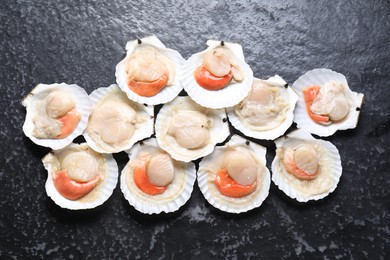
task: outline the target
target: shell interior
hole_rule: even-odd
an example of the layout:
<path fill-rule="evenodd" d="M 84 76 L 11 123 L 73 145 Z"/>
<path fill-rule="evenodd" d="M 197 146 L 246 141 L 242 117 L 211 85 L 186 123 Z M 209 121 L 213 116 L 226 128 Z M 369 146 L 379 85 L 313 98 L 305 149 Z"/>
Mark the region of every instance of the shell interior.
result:
<path fill-rule="evenodd" d="M 136 142 L 151 136 L 153 133 L 153 116 L 154 110 L 153 106 L 144 106 L 128 99 L 126 95 L 118 86 L 114 84 L 106 88 L 99 88 L 93 91 L 89 96 L 95 108 L 101 104 L 108 100 L 112 100 L 123 103 L 134 109 L 137 115 L 137 123 L 135 124 L 136 128 L 134 133 L 129 140 L 127 140 L 121 144 L 114 146 L 104 142 L 99 136 L 98 134 L 96 135 L 92 132 L 90 123 L 94 112 L 92 111 L 87 129 L 84 132 L 84 136 L 88 144 L 96 151 L 102 153 L 116 153 L 121 151 L 130 149 Z"/>
<path fill-rule="evenodd" d="M 156 136 L 159 146 L 169 153 L 174 159 L 187 162 L 192 161 L 211 153 L 213 151 L 216 144 L 224 141 L 229 135 L 229 128 L 226 119 L 226 114 L 224 109 L 215 110 L 202 107 L 191 100 L 191 98 L 187 96 L 177 97 L 177 98 L 171 102 L 164 105 L 157 116 L 155 126 Z M 196 149 L 187 149 L 180 146 L 172 136 L 168 135 L 168 128 L 170 121 L 170 119 L 175 111 L 185 109 L 194 111 L 198 111 L 203 113 L 213 120 L 213 125 L 210 131 L 210 141 L 206 146 Z"/>
<path fill-rule="evenodd" d="M 78 136 L 82 134 L 86 127 L 88 122 L 88 118 L 92 109 L 92 104 L 87 94 L 84 89 L 74 84 L 58 83 L 52 84 L 38 84 L 25 98 L 22 103 L 26 108 L 27 111 L 25 121 L 23 125 L 23 130 L 26 136 L 30 138 L 35 143 L 41 146 L 49 147 L 54 150 L 63 148 L 69 144 Z M 57 90 L 63 91 L 69 94 L 74 100 L 76 105 L 75 109 L 81 114 L 81 118 L 75 130 L 68 136 L 62 139 L 46 139 L 36 138 L 33 134 L 34 125 L 33 120 L 39 101 L 46 97 L 50 93 Z"/>
<path fill-rule="evenodd" d="M 85 143 L 81 144 L 72 144 L 63 149 L 51 152 L 42 159 L 46 170 L 48 171 L 48 176 L 45 185 L 46 193 L 56 204 L 63 208 L 74 210 L 90 209 L 101 205 L 111 196 L 117 184 L 118 178 L 118 166 L 111 154 L 99 154 L 95 152 Z M 89 150 L 96 154 L 104 163 L 104 167 L 99 167 L 100 174 L 104 176 L 101 182 L 95 187 L 93 191 L 81 198 L 76 200 L 70 200 L 62 196 L 55 187 L 52 176 L 55 169 L 55 165 L 57 162 L 56 156 L 61 153 L 70 150 L 78 151 L 83 150 Z"/>
<path fill-rule="evenodd" d="M 298 128 L 302 128 L 316 135 L 324 137 L 332 135 L 338 130 L 344 130 L 354 128 L 356 127 L 360 113 L 360 109 L 362 104 L 364 95 L 356 92 L 352 92 L 348 85 L 347 80 L 344 75 L 328 69 L 314 69 L 305 73 L 294 82 L 292 87 L 299 96 L 299 98 L 294 113 L 294 120 L 297 124 Z M 321 125 L 314 122 L 307 113 L 306 108 L 306 104 L 304 100 L 302 89 L 309 86 L 316 85 L 320 87 L 331 81 L 341 82 L 345 87 L 345 92 L 351 103 L 348 115 L 342 120 L 338 122 L 333 122 L 329 125 Z"/>
<path fill-rule="evenodd" d="M 226 146 L 218 146 L 213 153 L 203 158 L 199 165 L 198 176 L 198 184 L 201 191 L 208 202 L 214 207 L 226 212 L 233 213 L 240 213 L 245 212 L 260 206 L 269 194 L 270 182 L 270 173 L 266 166 L 266 149 L 260 145 L 248 141 L 240 136 L 234 135 L 229 142 L 224 145 Z M 216 170 L 219 170 L 223 156 L 227 149 L 247 149 L 254 157 L 263 171 L 261 174 L 261 169 L 259 169 L 257 180 L 258 185 L 253 193 L 241 198 L 232 198 L 221 194 L 216 188 L 214 182 Z"/>
<path fill-rule="evenodd" d="M 135 145 L 128 153 L 129 157 L 129 161 L 121 173 L 120 182 L 120 186 L 123 193 L 128 202 L 137 210 L 145 214 L 158 214 L 165 211 L 167 213 L 176 211 L 188 201 L 191 195 L 196 176 L 196 172 L 194 164 L 174 161 L 175 177 L 173 181 L 164 193 L 157 195 L 151 195 L 143 193 L 135 184 L 133 180 L 133 167 L 132 163 L 136 160 L 138 154 L 142 151 L 147 151 L 151 153 L 164 153 L 166 152 L 159 148 L 155 138 L 150 138 Z"/>
<path fill-rule="evenodd" d="M 187 60 L 183 66 L 183 73 L 181 79 L 184 89 L 192 99 L 202 106 L 215 109 L 230 107 L 236 105 L 246 97 L 251 89 L 253 78 L 253 73 L 250 67 L 245 61 L 242 48 L 239 44 L 225 42 L 224 46 L 230 50 L 234 54 L 238 61 L 238 63 L 244 72 L 244 80 L 241 82 L 233 82 L 224 88 L 219 90 L 213 91 L 207 90 L 199 86 L 194 77 L 193 73 L 198 66 L 202 64 L 205 53 L 221 45 L 221 41 L 208 40 L 207 42 L 208 48 L 204 51 L 194 54 Z"/>
<path fill-rule="evenodd" d="M 273 140 L 280 136 L 284 134 L 286 130 L 290 127 L 293 121 L 293 113 L 295 105 L 298 99 L 298 95 L 289 87 L 285 87 L 287 83 L 279 76 L 275 75 L 267 80 L 262 80 L 268 85 L 274 87 L 278 87 L 281 94 L 285 100 L 288 100 L 288 109 L 285 113 L 285 118 L 282 123 L 273 129 L 261 130 L 256 129 L 256 127 L 252 126 L 249 122 L 245 122 L 245 119 L 239 116 L 237 111 L 238 107 L 241 103 L 235 107 L 227 109 L 229 120 L 233 126 L 235 128 L 247 136 L 259 139 L 268 140 Z M 255 78 L 254 81 L 259 80 Z M 245 100 L 241 102 L 245 102 Z"/>
<path fill-rule="evenodd" d="M 126 49 L 127 53 L 125 58 L 117 64 L 115 74 L 117 83 L 122 90 L 127 94 L 128 98 L 136 102 L 143 104 L 154 105 L 166 103 L 172 100 L 180 93 L 183 88 L 178 76 L 182 74 L 182 66 L 185 60 L 180 53 L 175 50 L 164 47 L 166 46 L 155 36 L 149 36 L 139 40 L 129 41 L 126 45 Z M 171 60 L 174 64 L 176 72 L 174 81 L 172 85 L 164 87 L 161 91 L 154 96 L 148 97 L 141 96 L 129 89 L 128 85 L 128 81 L 126 71 L 126 60 L 139 46 L 149 46 L 154 47 L 157 51 Z"/>
<path fill-rule="evenodd" d="M 277 148 L 275 157 L 272 163 L 272 181 L 288 196 L 300 202 L 306 202 L 310 200 L 318 200 L 325 197 L 335 190 L 337 186 L 342 173 L 341 159 L 337 148 L 331 143 L 327 141 L 316 139 L 303 129 L 299 129 L 292 132 L 286 137 L 282 137 L 276 140 L 275 143 Z M 317 151 L 317 154 L 320 154 L 319 162 L 320 172 L 314 180 L 301 180 L 288 173 L 284 167 L 280 157 L 277 153 L 288 147 L 295 147 L 303 143 L 307 143 L 313 145 Z"/>

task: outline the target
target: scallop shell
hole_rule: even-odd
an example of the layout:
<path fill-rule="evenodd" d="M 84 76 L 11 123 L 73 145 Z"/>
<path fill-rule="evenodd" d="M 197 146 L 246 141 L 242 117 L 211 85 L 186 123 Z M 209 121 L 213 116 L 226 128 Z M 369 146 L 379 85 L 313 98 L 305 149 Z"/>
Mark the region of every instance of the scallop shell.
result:
<path fill-rule="evenodd" d="M 234 128 L 235 128 L 244 134 L 244 135 L 258 139 L 269 140 L 273 140 L 280 136 L 284 134 L 291 125 L 293 121 L 293 113 L 295 105 L 298 99 L 298 95 L 294 92 L 280 76 L 276 75 L 275 76 L 263 81 L 267 83 L 280 88 L 283 95 L 288 100 L 289 104 L 289 108 L 286 112 L 286 117 L 284 121 L 280 125 L 273 129 L 265 130 L 262 131 L 254 129 L 250 124 L 240 117 L 236 115 L 236 110 L 237 106 L 227 109 L 227 113 L 230 121 Z M 256 78 L 253 80 L 261 80 Z M 241 102 L 245 102 L 245 100 Z"/>
<path fill-rule="evenodd" d="M 270 173 L 266 166 L 266 148 L 253 142 L 250 142 L 240 136 L 234 135 L 229 142 L 222 146 L 218 146 L 213 153 L 208 156 L 203 158 L 199 165 L 198 176 L 197 178 L 199 187 L 207 201 L 214 207 L 226 212 L 233 213 L 242 213 L 251 210 L 260 206 L 269 194 L 270 182 Z M 253 193 L 242 198 L 233 198 L 225 196 L 219 193 L 213 182 L 213 178 L 210 174 L 210 172 L 216 172 L 220 168 L 222 156 L 228 147 L 239 147 L 248 149 L 254 157 L 259 162 L 259 166 L 263 167 L 264 171 L 264 176 L 260 172 L 256 181 L 262 185 L 258 185 Z"/>
<path fill-rule="evenodd" d="M 197 67 L 202 64 L 203 58 L 205 54 L 208 51 L 221 45 L 221 41 L 208 40 L 207 42 L 208 48 L 204 51 L 194 54 L 187 60 L 183 66 L 183 73 L 181 79 L 184 89 L 192 99 L 202 106 L 215 109 L 230 107 L 236 105 L 246 97 L 251 89 L 253 78 L 253 73 L 250 67 L 245 61 L 242 47 L 240 44 L 224 42 L 224 46 L 229 49 L 236 57 L 239 62 L 240 67 L 244 70 L 244 80 L 241 82 L 231 82 L 229 85 L 222 89 L 213 91 L 207 90 L 198 85 L 193 75 L 194 72 Z"/>
<path fill-rule="evenodd" d="M 336 189 L 342 173 L 342 168 L 340 156 L 338 150 L 331 142 L 318 139 L 316 139 L 303 129 L 299 129 L 292 132 L 285 137 L 278 138 L 275 142 L 277 148 L 275 157 L 272 163 L 272 181 L 288 196 L 300 202 L 306 202 L 310 200 L 318 200 L 324 198 Z M 284 167 L 278 155 L 278 150 L 284 147 L 295 146 L 301 144 L 302 142 L 306 142 L 315 145 L 316 150 L 320 152 L 321 156 L 319 160 L 320 169 L 325 169 L 313 180 L 300 180 L 287 172 Z"/>
<path fill-rule="evenodd" d="M 348 85 L 347 80 L 345 76 L 329 69 L 325 69 L 314 69 L 307 72 L 296 80 L 293 84 L 292 88 L 298 93 L 299 97 L 294 113 L 294 120 L 297 124 L 298 127 L 306 130 L 313 134 L 324 137 L 332 135 L 338 130 L 343 130 L 355 128 L 357 125 L 361 107 L 364 95 L 356 92 L 352 92 Z M 302 89 L 312 85 L 322 86 L 329 81 L 336 81 L 342 83 L 346 88 L 347 96 L 351 99 L 352 103 L 350 110 L 346 118 L 339 122 L 333 122 L 329 125 L 321 125 L 314 122 L 307 113 Z"/>
<path fill-rule="evenodd" d="M 55 187 L 52 176 L 55 166 L 54 167 L 55 162 L 53 160 L 56 155 L 68 149 L 73 149 L 77 150 L 84 149 L 91 149 L 86 143 L 80 144 L 75 144 L 73 143 L 68 146 L 60 150 L 55 150 L 45 156 L 42 160 L 45 168 L 48 172 L 48 176 L 45 185 L 47 195 L 58 205 L 63 208 L 74 210 L 90 209 L 102 205 L 112 194 L 117 184 L 118 178 L 118 166 L 111 154 L 97 154 L 103 158 L 105 167 L 99 167 L 99 170 L 105 170 L 105 176 L 101 182 L 88 194 L 81 198 L 76 200 L 70 200 L 62 196 Z"/>
<path fill-rule="evenodd" d="M 83 134 L 89 146 L 96 151 L 100 153 L 115 153 L 126 150 L 130 149 L 136 142 L 149 137 L 153 134 L 154 130 L 153 128 L 154 124 L 154 106 L 146 106 L 132 101 L 128 99 L 125 93 L 121 91 L 117 85 L 113 84 L 106 88 L 99 88 L 93 91 L 89 96 L 89 97 L 92 102 L 94 107 L 108 99 L 114 95 L 116 95 L 122 99 L 130 106 L 137 111 L 137 116 L 143 117 L 145 121 L 139 124 L 136 129 L 133 136 L 125 143 L 119 147 L 113 147 L 108 144 L 102 143 L 101 145 L 98 140 L 93 140 L 90 135 L 88 125 Z"/>
<path fill-rule="evenodd" d="M 213 151 L 216 144 L 224 141 L 229 135 L 229 128 L 227 122 L 225 110 L 223 109 L 216 110 L 204 108 L 197 104 L 188 96 L 179 96 L 174 100 L 164 105 L 161 109 L 157 116 L 155 124 L 156 137 L 160 147 L 166 151 L 176 160 L 187 162 L 200 158 L 209 154 Z M 177 144 L 176 140 L 168 135 L 167 131 L 172 110 L 176 108 L 182 108 L 184 105 L 191 108 L 191 110 L 200 111 L 204 111 L 209 118 L 213 119 L 214 124 L 210 131 L 210 138 L 211 142 L 207 145 L 201 148 L 192 150 L 184 148 Z"/>
<path fill-rule="evenodd" d="M 180 53 L 175 50 L 167 48 L 155 35 L 143 38 L 139 40 L 135 40 L 127 42 L 126 47 L 126 57 L 121 61 L 117 65 L 115 74 L 117 83 L 122 90 L 127 94 L 128 98 L 136 102 L 143 104 L 154 105 L 166 103 L 170 101 L 176 97 L 181 91 L 183 87 L 179 79 L 179 75 L 181 75 L 182 71 L 182 66 L 185 60 L 180 54 Z M 127 76 L 125 70 L 125 61 L 128 56 L 130 56 L 141 44 L 142 46 L 146 45 L 154 47 L 159 52 L 163 55 L 170 59 L 175 65 L 176 72 L 174 81 L 172 85 L 164 87 L 161 91 L 154 96 L 148 97 L 141 96 L 129 89 L 127 82 Z"/>
<path fill-rule="evenodd" d="M 22 103 L 26 108 L 27 111 L 25 121 L 23 125 L 23 130 L 26 136 L 30 138 L 35 143 L 41 146 L 49 147 L 52 149 L 61 149 L 68 145 L 78 136 L 82 134 L 87 125 L 88 119 L 92 109 L 92 104 L 87 94 L 84 89 L 74 84 L 58 83 L 52 84 L 38 84 L 24 99 Z M 38 101 L 45 97 L 50 93 L 56 90 L 64 91 L 71 95 L 74 99 L 76 104 L 76 110 L 81 114 L 81 118 L 75 130 L 68 136 L 62 139 L 44 139 L 36 138 L 32 133 L 34 128 L 33 117 Z"/>
<path fill-rule="evenodd" d="M 140 152 L 146 149 L 152 149 L 158 152 L 165 152 L 159 147 L 155 138 L 150 138 L 135 145 L 129 152 L 129 161 L 121 173 L 120 182 L 120 186 L 126 200 L 138 211 L 145 214 L 158 214 L 162 212 L 168 213 L 176 211 L 188 201 L 191 195 L 196 176 L 196 172 L 194 164 L 174 161 L 175 173 L 175 179 L 170 185 L 164 193 L 154 196 L 143 193 L 136 185 L 135 183 L 127 181 L 133 176 L 132 163 Z"/>

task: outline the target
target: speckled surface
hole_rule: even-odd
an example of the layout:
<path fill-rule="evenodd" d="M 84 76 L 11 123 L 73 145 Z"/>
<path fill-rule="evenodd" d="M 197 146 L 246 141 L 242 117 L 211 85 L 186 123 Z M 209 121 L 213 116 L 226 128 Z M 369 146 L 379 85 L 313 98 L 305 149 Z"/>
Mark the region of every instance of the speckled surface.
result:
<path fill-rule="evenodd" d="M 384 0 L 374 1 L 284 1 L 270 4 L 257 1 L 169 1 L 86 1 L 78 4 L 65 1 L 24 1 L 2 0 L 0 4 L 0 136 L 1 140 L 0 183 L 0 258 L 116 259 L 120 258 L 203 259 L 227 258 L 250 259 L 291 258 L 322 259 L 389 259 L 390 249 L 390 152 L 390 90 L 390 3 Z M 269 196 L 260 208 L 239 216 L 226 214 L 210 207 L 196 186 L 189 202 L 176 213 L 148 216 L 137 213 L 126 201 L 117 186 L 112 197 L 102 206 L 93 210 L 73 212 L 59 208 L 46 195 L 44 187 L 46 173 L 40 160 L 49 151 L 36 145 L 23 135 L 22 129 L 25 113 L 20 100 L 38 83 L 66 82 L 79 84 L 89 93 L 96 88 L 110 85 L 115 82 L 114 69 L 123 55 L 126 41 L 155 33 L 168 47 L 178 50 L 185 58 L 204 49 L 206 40 L 212 38 L 241 43 L 248 62 L 257 77 L 268 77 L 277 73 L 291 83 L 308 70 L 319 67 L 329 68 L 345 74 L 352 90 L 366 94 L 360 120 L 357 129 L 340 132 L 329 138 L 340 150 L 344 171 L 337 189 L 327 198 L 315 203 L 299 204 L 289 199 L 272 183 Z M 267 157 L 269 166 L 274 154 L 274 142 L 262 142 L 269 150 Z M 115 155 L 121 170 L 127 161 L 126 154 Z"/>

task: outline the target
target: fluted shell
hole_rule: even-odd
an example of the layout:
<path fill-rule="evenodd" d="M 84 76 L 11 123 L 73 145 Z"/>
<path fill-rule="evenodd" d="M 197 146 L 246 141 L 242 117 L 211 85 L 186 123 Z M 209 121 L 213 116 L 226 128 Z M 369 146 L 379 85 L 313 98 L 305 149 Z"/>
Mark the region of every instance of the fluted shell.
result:
<path fill-rule="evenodd" d="M 155 125 L 156 139 L 161 148 L 168 152 L 176 160 L 188 162 L 199 158 L 205 156 L 213 151 L 216 144 L 224 141 L 229 136 L 229 129 L 227 121 L 226 114 L 224 109 L 219 109 L 217 110 L 205 108 L 197 104 L 188 96 L 179 96 L 174 100 L 164 105 L 159 112 L 156 119 Z M 175 137 L 171 136 L 168 132 L 173 116 L 179 111 L 194 111 L 205 116 L 209 124 L 209 141 L 204 146 L 194 149 L 188 149 L 183 147 L 176 141 Z M 196 144 L 194 137 L 190 134 L 191 129 L 186 133 L 184 132 L 180 134 L 187 134 L 188 138 L 183 138 L 183 140 L 192 141 Z M 192 120 L 190 116 L 187 120 Z"/>
<path fill-rule="evenodd" d="M 70 144 L 77 136 L 81 135 L 87 126 L 88 118 L 92 109 L 92 104 L 87 94 L 84 89 L 74 84 L 58 83 L 52 84 L 38 84 L 24 99 L 22 103 L 25 106 L 27 111 L 25 121 L 23 125 L 23 133 L 36 144 L 54 149 L 60 149 Z M 55 91 L 63 93 L 71 98 L 75 104 L 75 109 L 81 116 L 80 120 L 76 127 L 71 134 L 66 137 L 61 139 L 49 138 L 37 138 L 33 133 L 35 125 L 34 118 L 40 118 L 47 117 L 46 108 L 41 106 L 46 106 L 45 99 L 49 94 Z"/>
<path fill-rule="evenodd" d="M 234 127 L 245 135 L 252 138 L 267 140 L 273 140 L 284 134 L 291 125 L 293 121 L 293 113 L 295 105 L 298 99 L 298 96 L 280 76 L 276 75 L 266 80 L 263 80 L 255 78 L 253 83 L 257 82 L 262 83 L 271 90 L 272 88 L 274 102 L 270 103 L 265 106 L 261 106 L 260 109 L 265 110 L 275 111 L 275 107 L 280 110 L 275 118 L 268 120 L 266 125 L 257 126 L 241 114 L 241 108 L 246 105 L 251 94 L 236 106 L 227 109 L 229 120 Z M 254 113 L 258 114 L 255 110 Z"/>
<path fill-rule="evenodd" d="M 146 214 L 158 214 L 162 212 L 168 213 L 176 211 L 188 201 L 191 195 L 196 177 L 196 171 L 193 163 L 185 163 L 172 159 L 175 173 L 173 181 L 169 184 L 167 189 L 163 193 L 156 195 L 150 195 L 143 192 L 135 183 L 133 176 L 134 168 L 134 164 L 140 152 L 147 152 L 152 155 L 163 154 L 167 153 L 159 147 L 155 138 L 151 138 L 136 144 L 133 148 L 128 151 L 129 161 L 126 165 L 121 174 L 120 181 L 121 190 L 131 206 L 140 212 Z"/>
<path fill-rule="evenodd" d="M 272 163 L 272 181 L 288 196 L 300 202 L 306 202 L 310 200 L 318 200 L 327 196 L 336 189 L 337 186 L 342 173 L 342 169 L 340 156 L 338 150 L 331 142 L 318 139 L 316 139 L 303 129 L 299 129 L 290 133 L 285 137 L 281 137 L 275 141 L 276 147 L 276 155 Z M 293 149 L 303 145 L 303 144 L 307 144 L 314 148 L 316 151 L 318 163 L 318 173 L 316 178 L 312 180 L 303 180 L 299 179 L 287 172 L 284 166 L 282 158 L 284 152 L 288 147 Z M 310 162 L 301 161 L 301 166 L 310 171 L 316 166 Z M 299 154 L 295 160 L 308 159 L 308 155 L 309 151 L 305 151 L 301 157 Z"/>
<path fill-rule="evenodd" d="M 360 93 L 354 92 L 349 88 L 347 80 L 345 76 L 329 69 L 320 68 L 322 69 L 314 69 L 307 72 L 301 76 L 293 83 L 292 87 L 299 97 L 294 113 L 294 120 L 297 124 L 298 128 L 301 128 L 313 134 L 324 137 L 332 135 L 338 130 L 344 130 L 354 128 L 357 126 L 364 95 Z M 329 82 L 337 82 L 342 84 L 344 88 L 344 96 L 348 99 L 349 107 L 349 111 L 346 117 L 342 120 L 337 122 L 333 122 L 329 125 L 322 125 L 313 121 L 308 114 L 302 90 L 307 87 L 315 85 L 321 87 L 322 87 Z"/>
<path fill-rule="evenodd" d="M 237 104 L 247 96 L 251 88 L 253 80 L 253 72 L 247 63 L 246 63 L 241 45 L 234 43 L 224 42 L 222 47 L 229 49 L 234 55 L 238 64 L 242 69 L 244 73 L 244 79 L 240 82 L 232 82 L 227 86 L 222 89 L 213 91 L 207 90 L 200 86 L 199 86 L 194 77 L 194 72 L 196 68 L 202 64 L 205 54 L 209 51 L 221 46 L 221 41 L 209 40 L 207 42 L 208 49 L 192 55 L 183 65 L 183 71 L 181 79 L 184 89 L 192 99 L 202 106 L 215 109 L 230 107 Z"/>
<path fill-rule="evenodd" d="M 99 88 L 93 91 L 89 96 L 93 104 L 93 110 L 90 116 L 87 128 L 84 132 L 84 136 L 89 146 L 90 146 L 96 151 L 102 153 L 115 153 L 129 149 L 138 141 L 151 136 L 154 131 L 153 126 L 154 114 L 154 107 L 137 103 L 128 99 L 126 95 L 117 85 L 114 84 L 105 88 Z M 118 125 L 121 125 L 121 122 L 112 121 L 114 120 L 113 116 L 117 116 L 117 120 L 122 120 L 128 123 L 132 120 L 131 127 L 135 132 L 131 135 L 125 136 L 124 140 L 106 141 L 102 134 L 102 130 L 107 131 L 111 137 L 117 136 L 121 133 L 123 134 L 130 133 L 130 129 L 124 125 L 122 125 L 123 131 L 115 133 L 115 130 L 119 129 Z M 99 116 L 98 113 L 102 111 L 101 109 L 102 105 L 106 105 L 104 112 L 108 112 L 106 117 L 103 118 L 104 122 L 104 128 L 95 125 L 96 121 Z M 130 118 L 130 113 L 133 113 L 134 118 Z M 118 105 L 118 109 L 114 108 Z M 118 111 L 118 113 L 114 113 L 112 112 Z M 105 111 L 108 109 L 112 111 Z"/>
<path fill-rule="evenodd" d="M 127 42 L 126 47 L 126 57 L 116 65 L 116 72 L 115 70 L 116 81 L 119 87 L 127 94 L 128 98 L 136 102 L 143 104 L 154 105 L 167 103 L 176 97 L 181 91 L 183 87 L 178 76 L 182 74 L 182 66 L 185 60 L 180 53 L 175 50 L 166 47 L 157 37 L 153 35 L 153 36 L 144 37 L 144 38 Z M 128 86 L 128 78 L 126 72 L 126 59 L 135 51 L 139 48 L 144 48 L 142 47 L 148 46 L 152 47 L 159 53 L 170 60 L 174 64 L 175 72 L 175 76 L 172 84 L 163 88 L 160 92 L 153 96 L 149 97 L 141 96 L 131 90 Z"/>
<path fill-rule="evenodd" d="M 101 154 L 96 152 L 85 143 L 81 144 L 75 144 L 73 143 L 68 146 L 59 150 L 54 150 L 45 156 L 42 160 L 45 168 L 48 172 L 48 176 L 45 185 L 45 189 L 48 196 L 60 207 L 73 210 L 91 209 L 101 205 L 111 196 L 117 184 L 118 176 L 118 166 L 111 154 Z M 54 185 L 53 175 L 61 169 L 61 162 L 67 154 L 72 153 L 73 152 L 86 152 L 93 156 L 97 160 L 99 173 L 101 179 L 96 187 L 86 195 L 76 200 L 71 200 L 64 197 L 59 193 Z"/>
<path fill-rule="evenodd" d="M 245 212 L 260 206 L 269 194 L 270 182 L 270 173 L 266 166 L 266 148 L 262 146 L 247 140 L 237 135 L 234 135 L 229 142 L 222 146 L 217 146 L 213 153 L 203 158 L 199 165 L 197 177 L 199 187 L 206 200 L 214 207 L 226 212 L 233 213 L 240 213 Z M 258 163 L 257 184 L 254 192 L 244 197 L 238 198 L 229 197 L 221 194 L 214 183 L 217 172 L 221 167 L 224 154 L 230 149 L 234 149 L 240 151 L 248 151 Z"/>

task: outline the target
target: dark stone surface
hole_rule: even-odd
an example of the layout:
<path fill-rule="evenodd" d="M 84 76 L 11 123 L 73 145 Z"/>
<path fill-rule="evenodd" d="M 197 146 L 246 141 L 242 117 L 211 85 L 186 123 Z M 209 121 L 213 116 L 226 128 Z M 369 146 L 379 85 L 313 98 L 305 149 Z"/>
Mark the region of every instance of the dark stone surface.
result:
<path fill-rule="evenodd" d="M 0 134 L 1 138 L 0 187 L 0 257 L 18 259 L 35 258 L 116 259 L 121 257 L 183 259 L 244 258 L 257 259 L 261 258 L 354 259 L 389 259 L 390 248 L 390 165 L 389 160 L 390 100 L 390 4 L 387 0 L 373 1 L 283 1 L 279 3 L 252 1 L 170 1 L 86 1 L 24 1 L 2 0 L 0 4 Z M 118 186 L 111 198 L 102 206 L 93 210 L 73 212 L 59 208 L 46 195 L 44 187 L 46 173 L 40 160 L 49 151 L 34 144 L 23 135 L 22 129 L 25 113 L 20 101 L 36 84 L 60 82 L 75 83 L 85 88 L 89 94 L 95 88 L 111 85 L 115 82 L 114 69 L 124 53 L 125 42 L 155 33 L 168 47 L 178 50 L 185 58 L 204 49 L 206 40 L 212 38 L 241 43 L 247 60 L 257 77 L 268 77 L 277 73 L 291 83 L 309 69 L 323 67 L 333 69 L 346 75 L 352 90 L 366 94 L 360 120 L 357 129 L 339 132 L 328 139 L 339 148 L 344 170 L 338 187 L 334 193 L 319 202 L 299 204 L 289 199 L 272 184 L 269 196 L 261 207 L 250 212 L 236 216 L 223 213 L 209 206 L 196 186 L 189 202 L 176 213 L 146 216 L 136 212 L 123 197 Z M 268 148 L 268 167 L 274 155 L 273 142 L 263 142 Z M 123 153 L 115 155 L 121 170 L 127 161 Z"/>

